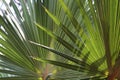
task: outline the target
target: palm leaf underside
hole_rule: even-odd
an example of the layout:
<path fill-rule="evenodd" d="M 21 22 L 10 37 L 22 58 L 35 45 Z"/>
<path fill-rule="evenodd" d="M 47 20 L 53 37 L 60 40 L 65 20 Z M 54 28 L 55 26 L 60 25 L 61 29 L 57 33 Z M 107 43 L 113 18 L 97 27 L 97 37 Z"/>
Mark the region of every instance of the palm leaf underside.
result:
<path fill-rule="evenodd" d="M 17 4 L 15 0 L 10 0 L 9 4 L 2 0 L 2 2 L 5 6 L 5 10 L 0 8 L 1 13 L 0 20 L 0 60 L 0 80 L 90 80 L 88 79 L 97 80 L 109 80 L 120 79 L 120 21 L 120 0 L 20 0 Z"/>

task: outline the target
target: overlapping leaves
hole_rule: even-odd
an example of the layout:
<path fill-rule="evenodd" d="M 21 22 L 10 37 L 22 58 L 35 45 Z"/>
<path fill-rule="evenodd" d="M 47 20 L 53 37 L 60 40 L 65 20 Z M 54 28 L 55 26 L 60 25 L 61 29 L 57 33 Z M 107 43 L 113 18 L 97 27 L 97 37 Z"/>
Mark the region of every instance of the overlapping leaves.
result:
<path fill-rule="evenodd" d="M 49 79 L 64 80 L 69 79 L 73 80 L 77 79 L 100 79 L 107 78 L 111 80 L 118 78 L 119 80 L 120 71 L 119 73 L 120 65 L 119 67 L 120 40 L 120 26 L 119 22 L 120 16 L 119 18 L 120 1 L 118 0 L 115 1 L 111 0 L 53 0 L 26 0 L 26 3 L 24 0 L 20 0 L 21 9 L 20 11 L 13 0 L 12 0 L 11 1 L 10 5 L 7 5 L 5 1 L 4 3 L 7 9 L 4 13 L 0 18 L 0 25 L 2 26 L 0 29 L 0 34 L 3 38 L 0 38 L 0 44 L 3 46 L 0 46 L 0 52 L 3 52 L 0 55 L 0 67 L 1 65 L 0 72 L 2 73 L 11 74 L 11 76 L 7 76 L 0 78 L 3 80 L 9 79 L 13 80 L 31 80 L 42 79 L 44 80 L 48 78 L 49 73 L 53 73 L 52 74 Z M 54 67 L 54 70 L 50 65 L 48 68 L 48 63 L 63 67 L 62 68 Z M 60 75 L 65 72 L 67 74 Z M 73 72 L 72 76 L 69 75 Z M 75 76 L 78 75 L 80 76 Z"/>

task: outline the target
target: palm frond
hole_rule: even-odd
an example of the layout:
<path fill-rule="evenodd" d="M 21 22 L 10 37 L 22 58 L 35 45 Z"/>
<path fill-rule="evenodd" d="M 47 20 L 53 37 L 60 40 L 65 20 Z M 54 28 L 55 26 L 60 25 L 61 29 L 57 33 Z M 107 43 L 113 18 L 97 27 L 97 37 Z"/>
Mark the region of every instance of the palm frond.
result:
<path fill-rule="evenodd" d="M 119 64 L 120 60 L 120 26 L 120 1 L 118 0 L 115 1 L 111 0 L 49 0 L 20 0 L 18 5 L 14 0 L 10 0 L 9 4 L 4 0 L 2 0 L 3 5 L 5 5 L 5 10 L 0 8 L 1 13 L 0 18 L 0 58 L 0 80 L 39 80 L 43 79 L 44 80 L 48 79 L 55 80 L 69 80 L 67 79 L 74 80 L 81 79 L 85 80 L 92 79 L 94 80 L 99 79 L 103 80 L 106 79 L 110 80 L 119 79 L 120 71 L 119 73 L 120 68 Z M 49 73 L 55 73 L 53 74 L 49 76 Z M 55 67 L 59 65 L 61 67 Z M 71 74 L 72 71 L 72 76 Z"/>

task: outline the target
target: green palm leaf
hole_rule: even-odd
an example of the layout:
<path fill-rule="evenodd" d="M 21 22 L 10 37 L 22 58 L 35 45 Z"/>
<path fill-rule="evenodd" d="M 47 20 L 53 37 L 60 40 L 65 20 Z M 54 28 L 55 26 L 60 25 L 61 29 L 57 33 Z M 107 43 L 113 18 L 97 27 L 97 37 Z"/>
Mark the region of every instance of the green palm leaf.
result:
<path fill-rule="evenodd" d="M 20 0 L 18 5 L 15 0 L 10 0 L 10 3 L 8 3 L 4 0 L 2 0 L 3 5 L 5 5 L 5 10 L 0 8 L 1 13 L 0 18 L 0 58 L 0 80 L 48 80 L 46 79 L 55 80 L 76 80 L 80 79 L 83 80 L 87 80 L 91 79 L 96 80 L 102 79 L 101 80 L 107 79 L 109 80 L 120 79 L 120 44 L 120 23 L 119 25 L 120 19 L 120 1 L 118 0 L 115 1 L 111 0 Z M 53 75 L 48 75 L 51 74 Z"/>

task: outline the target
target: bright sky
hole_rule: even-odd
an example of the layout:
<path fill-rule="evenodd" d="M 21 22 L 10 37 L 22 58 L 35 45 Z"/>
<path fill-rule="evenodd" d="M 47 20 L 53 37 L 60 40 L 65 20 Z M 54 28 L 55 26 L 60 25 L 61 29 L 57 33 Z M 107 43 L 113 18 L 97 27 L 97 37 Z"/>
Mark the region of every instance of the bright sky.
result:
<path fill-rule="evenodd" d="M 4 0 L 1 0 L 0 1 L 0 9 L 4 9 L 3 10 L 5 9 L 5 4 L 4 6 L 2 1 Z M 10 0 L 5 0 L 7 3 L 10 3 Z M 2 14 L 1 10 L 0 12 L 0 16 Z"/>

